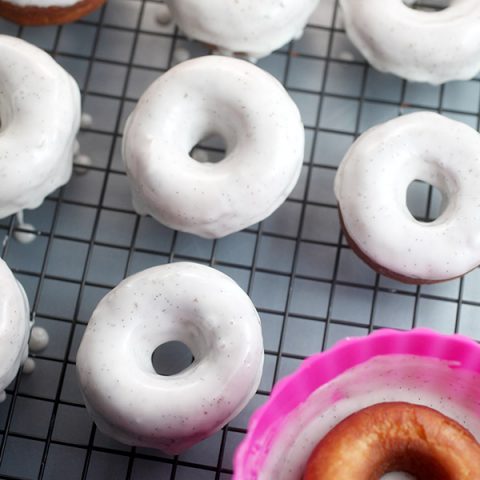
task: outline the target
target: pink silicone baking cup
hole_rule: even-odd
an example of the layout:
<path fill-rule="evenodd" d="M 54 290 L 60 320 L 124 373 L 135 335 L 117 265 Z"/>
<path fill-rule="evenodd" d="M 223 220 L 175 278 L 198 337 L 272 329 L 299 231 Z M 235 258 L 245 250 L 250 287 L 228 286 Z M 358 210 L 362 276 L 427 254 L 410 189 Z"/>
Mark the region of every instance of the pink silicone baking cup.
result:
<path fill-rule="evenodd" d="M 443 335 L 427 329 L 416 329 L 406 332 L 384 329 L 362 338 L 345 339 L 329 350 L 309 357 L 301 365 L 296 372 L 280 381 L 274 388 L 268 401 L 254 413 L 249 423 L 247 435 L 235 453 L 233 480 L 256 480 L 267 458 L 270 449 L 277 436 L 281 435 L 282 421 L 319 388 L 348 370 L 377 356 L 404 354 L 438 359 L 451 362 L 455 368 L 480 374 L 480 346 L 469 338 L 459 335 Z"/>

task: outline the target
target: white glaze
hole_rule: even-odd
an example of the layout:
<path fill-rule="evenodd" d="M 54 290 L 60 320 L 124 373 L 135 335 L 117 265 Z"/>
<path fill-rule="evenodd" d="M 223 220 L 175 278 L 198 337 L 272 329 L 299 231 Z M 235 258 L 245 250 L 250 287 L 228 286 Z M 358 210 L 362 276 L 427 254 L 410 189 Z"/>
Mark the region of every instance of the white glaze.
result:
<path fill-rule="evenodd" d="M 24 244 L 28 244 L 33 242 L 36 238 L 35 228 L 32 224 L 28 223 L 20 223 L 16 228 L 14 232 L 14 237 L 17 242 Z"/>
<path fill-rule="evenodd" d="M 22 209 L 21 211 L 17 212 L 16 217 L 17 225 L 14 232 L 14 237 L 19 243 L 26 244 L 32 243 L 36 239 L 35 228 L 32 224 L 24 222 L 24 213 Z"/>
<path fill-rule="evenodd" d="M 165 0 L 171 10 L 174 20 L 185 33 L 189 37 L 231 52 L 240 53 L 250 57 L 260 58 L 265 56 L 289 42 L 303 31 L 310 16 L 318 4 L 320 0 Z"/>
<path fill-rule="evenodd" d="M 266 463 L 258 480 L 300 480 L 308 459 L 318 442 L 339 422 L 356 411 L 381 402 L 400 401 L 429 406 L 451 418 L 467 428 L 480 441 L 480 376 L 475 374 L 454 368 L 447 362 L 431 358 L 406 355 L 389 355 L 376 357 L 349 370 L 335 379 L 321 387 L 282 422 L 282 435 L 273 445 Z M 410 478 L 404 475 L 395 478 Z"/>
<path fill-rule="evenodd" d="M 26 208 L 32 209 L 38 207 L 47 195 L 69 180 L 72 169 L 72 160 L 75 137 L 79 128 L 80 116 L 80 95 L 78 86 L 71 76 L 47 54 L 38 48 L 20 39 L 0 34 L 0 184 L 0 219 Z"/>
<path fill-rule="evenodd" d="M 29 342 L 29 347 L 30 351 L 35 353 L 44 350 L 48 346 L 49 342 L 49 335 L 47 331 L 42 327 L 34 326 L 31 331 Z"/>
<path fill-rule="evenodd" d="M 348 36 L 370 63 L 378 70 L 395 74 L 408 80 L 438 84 L 453 80 L 472 79 L 480 70 L 480 2 L 476 0 L 451 0 L 448 8 L 438 12 L 429 12 L 411 9 L 400 0 L 339 0 L 343 9 L 345 25 Z"/>
<path fill-rule="evenodd" d="M 463 275 L 480 264 L 480 136 L 475 130 L 464 124 L 433 113 L 421 112 L 400 117 L 368 130 L 352 145 L 340 165 L 335 181 L 335 192 L 347 232 L 359 248 L 375 263 L 397 274 L 420 280 L 442 281 Z M 445 210 L 435 221 L 428 223 L 417 221 L 408 210 L 406 203 L 407 187 L 416 179 L 430 183 L 442 192 L 448 203 Z"/>
<path fill-rule="evenodd" d="M 123 156 L 131 185 L 134 207 L 139 214 L 149 214 L 167 226 L 209 238 L 218 238 L 242 229 L 264 219 L 280 206 L 296 184 L 301 170 L 304 152 L 304 132 L 299 111 L 281 84 L 271 76 L 257 67 L 243 60 L 212 56 L 187 61 L 173 68 L 153 83 L 143 95 L 127 121 L 123 142 Z M 218 134 L 224 138 L 228 149 L 225 159 L 217 163 L 199 163 L 188 154 L 198 142 L 213 134 Z"/>
<path fill-rule="evenodd" d="M 149 269 L 125 279 L 99 303 L 90 320 L 78 352 L 77 367 L 80 383 L 87 408 L 100 430 L 123 443 L 160 449 L 168 453 L 179 453 L 218 430 L 243 409 L 258 387 L 263 365 L 263 344 L 259 317 L 250 299 L 231 278 L 211 268 L 191 263 L 175 263 Z M 170 341 L 181 341 L 189 347 L 195 359 L 187 369 L 177 375 L 163 376 L 156 374 L 152 364 L 152 354 L 157 347 Z"/>
<path fill-rule="evenodd" d="M 157 6 L 156 18 L 155 16 L 157 23 L 164 26 L 170 24 L 172 21 L 172 17 L 170 9 L 167 5 L 163 4 L 161 4 Z"/>
<path fill-rule="evenodd" d="M 31 325 L 30 321 L 28 301 L 22 286 L 18 283 L 10 270 L 4 261 L 0 258 L 0 377 L 0 397 L 3 397 L 3 393 L 5 389 L 15 377 L 22 363 L 26 360 L 28 353 L 28 341 Z"/>
<path fill-rule="evenodd" d="M 36 367 L 36 364 L 34 360 L 30 357 L 28 357 L 25 361 L 23 365 L 22 372 L 23 373 L 27 375 L 28 375 L 32 374 Z"/>
<path fill-rule="evenodd" d="M 82 175 L 88 172 L 90 167 L 92 166 L 92 162 L 91 158 L 87 155 L 81 154 L 79 154 L 74 156 L 74 172 L 79 175 Z"/>
<path fill-rule="evenodd" d="M 81 114 L 81 120 L 80 125 L 82 129 L 89 128 L 93 125 L 93 116 L 88 113 L 85 112 Z"/>

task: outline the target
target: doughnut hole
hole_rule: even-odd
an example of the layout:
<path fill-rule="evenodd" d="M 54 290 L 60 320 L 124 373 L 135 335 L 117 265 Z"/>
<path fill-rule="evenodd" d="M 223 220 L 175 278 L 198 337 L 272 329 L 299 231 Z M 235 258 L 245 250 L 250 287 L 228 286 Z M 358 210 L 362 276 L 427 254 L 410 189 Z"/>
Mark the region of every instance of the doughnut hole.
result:
<path fill-rule="evenodd" d="M 202 105 L 195 109 L 189 108 L 182 110 L 182 120 L 182 129 L 181 134 L 177 139 L 177 144 L 193 160 L 210 167 L 227 159 L 236 149 L 241 139 L 240 137 L 249 133 L 244 124 L 243 113 L 239 113 L 236 108 L 229 105 L 219 105 L 214 109 L 206 108 Z"/>
<path fill-rule="evenodd" d="M 408 187 L 406 195 L 406 201 L 407 207 L 411 215 L 418 221 L 425 223 L 431 223 L 438 219 L 444 212 L 448 204 L 448 198 L 446 194 L 436 187 L 427 182 L 420 180 L 413 180 Z"/>
<path fill-rule="evenodd" d="M 400 472 L 392 472 L 386 474 L 382 476 L 379 480 L 417 480 L 411 475 L 406 473 Z"/>
<path fill-rule="evenodd" d="M 227 148 L 227 144 L 224 137 L 217 133 L 213 133 L 204 137 L 191 149 L 190 154 L 191 157 L 198 162 L 203 163 L 218 163 L 225 159 Z"/>
<path fill-rule="evenodd" d="M 451 0 L 401 0 L 405 5 L 411 8 L 416 10 L 420 10 L 428 12 L 435 12 L 443 10 L 449 7 L 451 3 Z"/>
<path fill-rule="evenodd" d="M 154 351 L 152 355 L 152 364 L 155 371 L 158 375 L 167 376 L 177 375 L 187 369 L 194 361 L 194 357 L 189 347 L 184 343 L 180 341 L 169 341 L 158 346 Z"/>

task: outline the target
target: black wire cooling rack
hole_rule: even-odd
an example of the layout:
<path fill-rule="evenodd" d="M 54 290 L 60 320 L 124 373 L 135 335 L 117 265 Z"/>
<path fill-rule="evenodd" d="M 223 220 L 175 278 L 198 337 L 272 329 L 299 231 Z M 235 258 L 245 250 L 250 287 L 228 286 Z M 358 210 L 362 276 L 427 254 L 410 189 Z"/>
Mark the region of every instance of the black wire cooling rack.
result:
<path fill-rule="evenodd" d="M 38 210 L 25 213 L 26 221 L 35 225 L 37 238 L 27 246 L 13 239 L 18 225 L 14 216 L 0 221 L 0 252 L 26 289 L 37 324 L 47 328 L 52 338 L 48 349 L 35 356 L 37 368 L 33 375 L 20 375 L 8 390 L 7 401 L 0 405 L 0 478 L 5 479 L 225 480 L 231 477 L 233 452 L 244 436 L 251 412 L 265 402 L 275 381 L 293 371 L 306 356 L 326 348 L 345 336 L 361 336 L 381 327 L 408 329 L 422 325 L 447 333 L 457 332 L 480 338 L 480 270 L 475 270 L 464 278 L 434 286 L 408 286 L 380 277 L 363 264 L 347 246 L 340 231 L 332 185 L 336 167 L 350 144 L 366 128 L 408 111 L 425 109 L 437 111 L 480 128 L 480 81 L 453 82 L 441 87 L 413 84 L 371 70 L 346 38 L 336 0 L 322 0 L 303 37 L 258 63 L 278 78 L 287 88 L 302 112 L 307 140 L 305 160 L 300 182 L 287 202 L 267 220 L 244 231 L 217 241 L 208 241 L 166 229 L 150 219 L 136 216 L 132 208 L 126 179 L 119 153 L 124 120 L 145 88 L 187 51 L 193 56 L 208 53 L 201 45 L 189 42 L 172 25 L 162 26 L 154 21 L 161 3 L 142 0 L 110 0 L 103 9 L 75 24 L 62 27 L 22 28 L 0 21 L 0 33 L 20 36 L 47 50 L 80 82 L 85 111 L 91 114 L 94 122 L 80 131 L 81 151 L 92 158 L 92 165 L 74 176 L 67 186 L 52 194 Z M 76 350 L 90 314 L 100 298 L 127 275 L 150 266 L 179 260 L 189 260 L 211 265 L 229 274 L 250 294 L 262 317 L 266 352 L 265 370 L 259 391 L 242 414 L 219 433 L 179 457 L 169 457 L 155 451 L 125 447 L 101 435 L 87 416 L 77 386 L 74 369 Z M 409 206 L 418 217 L 426 219 L 438 214 L 438 200 L 433 190 L 416 183 L 409 193 Z M 205 148 L 210 155 L 222 154 L 216 147 Z"/>

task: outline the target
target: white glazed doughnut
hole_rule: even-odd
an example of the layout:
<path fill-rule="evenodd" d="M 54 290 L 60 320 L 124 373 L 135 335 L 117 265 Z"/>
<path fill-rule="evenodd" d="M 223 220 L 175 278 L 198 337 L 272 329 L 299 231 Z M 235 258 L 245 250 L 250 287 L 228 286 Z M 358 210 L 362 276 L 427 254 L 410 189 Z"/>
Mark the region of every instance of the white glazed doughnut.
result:
<path fill-rule="evenodd" d="M 0 402 L 5 398 L 5 390 L 17 373 L 22 363 L 26 360 L 28 353 L 28 342 L 30 329 L 31 325 L 30 321 L 28 301 L 22 286 L 17 281 L 4 261 L 0 258 L 0 371 Z"/>
<path fill-rule="evenodd" d="M 80 121 L 80 98 L 79 89 L 72 77 L 47 54 L 38 48 L 18 38 L 0 35 L 0 176 L 1 180 L 0 197 L 0 219 L 26 208 L 31 209 L 38 207 L 47 195 L 68 181 L 71 175 L 74 144 Z"/>
<path fill-rule="evenodd" d="M 448 280 L 462 275 L 480 265 L 480 135 L 473 129 L 466 125 L 434 113 L 420 112 L 400 117 L 368 130 L 351 147 L 340 165 L 335 181 L 335 191 L 345 231 L 352 247 L 372 266 L 382 273 L 406 282 L 415 283 L 431 283 Z M 431 223 L 417 221 L 408 210 L 406 203 L 407 188 L 415 180 L 422 180 L 438 188 L 446 201 L 446 207 L 441 215 Z"/>
<path fill-rule="evenodd" d="M 347 34 L 354 44 L 374 67 L 381 71 L 392 73 L 412 81 L 427 82 L 437 85 L 451 80 L 472 79 L 480 70 L 480 2 L 476 0 L 451 0 L 449 8 L 436 12 L 430 12 L 412 9 L 405 4 L 403 0 L 340 0 L 344 15 Z"/>
<path fill-rule="evenodd" d="M 319 0 L 218 0 L 167 0 L 174 19 L 187 36 L 218 48 L 230 54 L 239 53 L 255 58 L 260 58 L 268 55 L 292 40 L 301 36 L 309 18 L 318 4 Z"/>
<path fill-rule="evenodd" d="M 81 387 L 87 408 L 100 430 L 125 444 L 156 448 L 172 454 L 177 454 L 218 430 L 243 409 L 258 387 L 263 365 L 263 344 L 259 317 L 250 299 L 231 278 L 211 268 L 191 263 L 175 263 L 146 270 L 124 280 L 99 303 L 90 320 L 78 352 L 77 367 Z M 156 374 L 152 364 L 152 354 L 157 347 L 170 341 L 181 341 L 189 347 L 195 359 L 191 366 L 177 375 L 163 376 Z"/>
<path fill-rule="evenodd" d="M 302 166 L 304 151 L 304 131 L 299 111 L 281 84 L 270 75 L 246 61 L 216 56 L 210 56 L 187 61 L 171 69 L 152 84 L 142 96 L 126 124 L 123 143 L 123 156 L 132 190 L 134 208 L 141 214 L 149 214 L 169 227 L 209 238 L 218 238 L 239 230 L 263 220 L 282 204 L 297 182 Z M 218 163 L 199 163 L 188 154 L 198 142 L 212 134 L 220 134 L 227 144 L 227 156 Z"/>
<path fill-rule="evenodd" d="M 43 25 L 62 24 L 72 22 L 90 13 L 101 6 L 105 0 L 0 0 L 0 16 L 10 21 L 23 25 Z"/>

